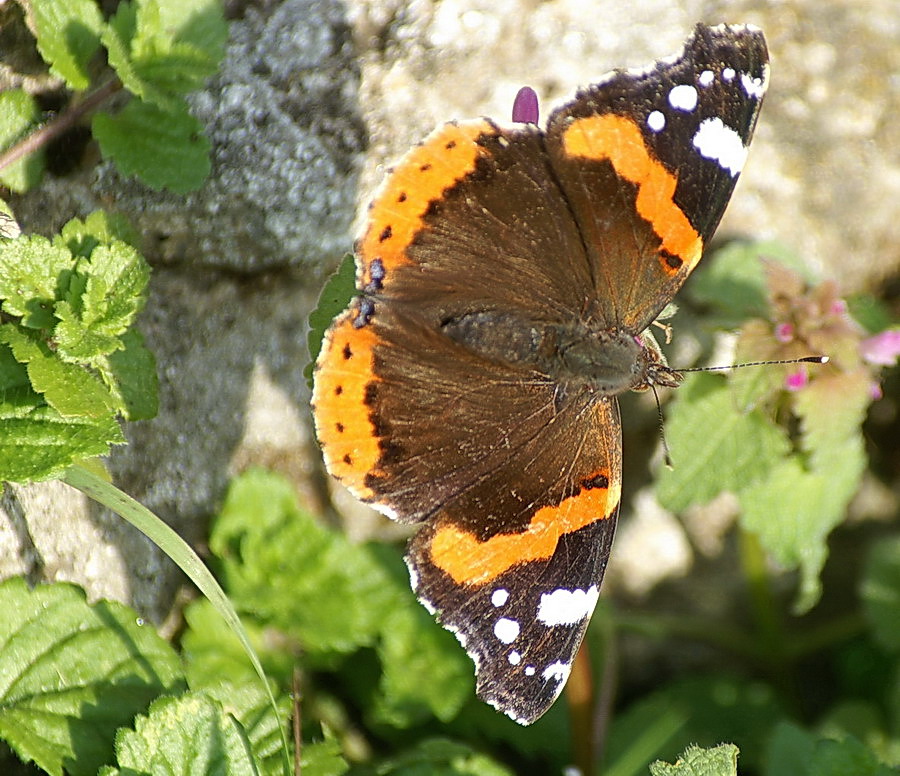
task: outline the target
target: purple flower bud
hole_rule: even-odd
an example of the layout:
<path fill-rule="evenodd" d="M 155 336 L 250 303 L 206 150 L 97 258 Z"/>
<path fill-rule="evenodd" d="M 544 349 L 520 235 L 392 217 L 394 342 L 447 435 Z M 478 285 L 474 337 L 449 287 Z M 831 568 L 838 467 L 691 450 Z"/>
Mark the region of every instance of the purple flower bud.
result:
<path fill-rule="evenodd" d="M 860 345 L 860 352 L 864 360 L 874 365 L 889 366 L 895 364 L 900 356 L 900 329 L 889 329 L 862 341 Z"/>
<path fill-rule="evenodd" d="M 537 124 L 539 117 L 538 99 L 536 93 L 531 87 L 527 86 L 520 88 L 515 98 L 512 111 L 512 122 L 523 123 Z"/>

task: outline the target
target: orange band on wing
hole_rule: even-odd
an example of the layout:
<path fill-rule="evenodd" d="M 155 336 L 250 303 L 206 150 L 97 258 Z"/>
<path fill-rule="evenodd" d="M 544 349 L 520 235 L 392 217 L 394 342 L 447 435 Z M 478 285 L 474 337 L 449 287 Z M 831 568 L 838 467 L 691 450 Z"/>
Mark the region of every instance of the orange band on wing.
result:
<path fill-rule="evenodd" d="M 606 487 L 584 487 L 576 494 L 564 500 L 557 506 L 542 507 L 534 514 L 526 530 L 520 533 L 496 535 L 482 542 L 475 535 L 446 522 L 437 530 L 430 543 L 431 560 L 459 584 L 480 585 L 497 577 L 517 563 L 549 559 L 556 550 L 560 537 L 602 519 L 607 519 L 615 515 L 620 496 L 620 482 L 616 479 Z"/>
<path fill-rule="evenodd" d="M 377 379 L 373 372 L 374 357 L 373 350 L 379 339 L 371 326 L 356 328 L 352 324 L 357 311 L 352 309 L 336 320 L 328 334 L 317 363 L 312 401 L 317 435 L 328 471 L 340 480 L 360 499 L 371 500 L 374 495 L 365 483 L 366 475 L 374 470 L 381 453 L 379 443 L 366 399 L 367 387 Z"/>
<path fill-rule="evenodd" d="M 566 154 L 593 160 L 609 159 L 619 176 L 639 187 L 636 204 L 639 215 L 650 223 L 662 242 L 662 250 L 684 262 L 689 272 L 701 258 L 703 246 L 702 239 L 673 199 L 678 179 L 650 154 L 638 126 L 632 120 L 613 114 L 602 114 L 577 119 L 565 130 L 563 141 Z M 674 266 L 663 258 L 660 263 L 666 273 L 673 276 L 682 266 Z"/>
<path fill-rule="evenodd" d="M 479 158 L 488 152 L 474 141 L 483 134 L 497 134 L 499 130 L 486 120 L 459 124 L 449 123 L 436 130 L 420 145 L 411 150 L 388 176 L 371 205 L 368 219 L 369 225 L 357 249 L 364 261 L 361 288 L 370 282 L 369 263 L 378 257 L 387 271 L 410 261 L 405 252 L 415 235 L 423 226 L 423 220 L 432 202 L 440 198 L 446 190 L 474 171 Z"/>

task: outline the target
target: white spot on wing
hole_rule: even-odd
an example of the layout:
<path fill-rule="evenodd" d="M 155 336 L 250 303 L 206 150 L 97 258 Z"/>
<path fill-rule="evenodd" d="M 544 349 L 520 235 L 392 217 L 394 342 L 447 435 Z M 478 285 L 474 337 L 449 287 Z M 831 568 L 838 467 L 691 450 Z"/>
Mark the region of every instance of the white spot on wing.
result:
<path fill-rule="evenodd" d="M 399 513 L 394 509 L 386 504 L 374 503 L 369 504 L 377 511 L 390 519 L 395 520 L 399 520 Z"/>
<path fill-rule="evenodd" d="M 511 665 L 518 665 L 521 661 L 521 656 L 518 651 L 512 650 L 508 656 L 508 660 Z"/>
<path fill-rule="evenodd" d="M 494 632 L 496 637 L 502 642 L 506 644 L 510 644 L 518 638 L 520 630 L 519 623 L 515 620 L 507 618 L 499 618 L 494 626 Z"/>
<path fill-rule="evenodd" d="M 690 112 L 696 108 L 698 100 L 698 95 L 697 90 L 693 85 L 687 84 L 681 84 L 672 88 L 668 96 L 669 105 L 678 110 Z"/>
<path fill-rule="evenodd" d="M 538 620 L 547 626 L 568 625 L 573 625 L 590 616 L 598 600 L 599 590 L 595 584 L 586 589 L 559 589 L 541 595 L 537 616 Z"/>
<path fill-rule="evenodd" d="M 530 665 L 525 667 L 524 671 L 525 675 L 529 676 L 533 676 L 535 674 L 536 670 L 534 666 Z"/>
<path fill-rule="evenodd" d="M 761 99 L 765 93 L 767 85 L 765 77 L 755 78 L 743 72 L 740 78 L 741 84 L 748 97 L 756 99 Z"/>
<path fill-rule="evenodd" d="M 741 171 L 747 156 L 747 150 L 739 134 L 733 129 L 725 125 L 721 118 L 715 117 L 702 121 L 692 140 L 693 145 L 702 156 L 717 162 L 724 169 L 730 172 L 731 176 L 737 176 Z"/>
<path fill-rule="evenodd" d="M 736 74 L 734 69 L 730 67 L 725 67 L 722 72 L 722 77 L 723 81 L 728 82 L 732 81 Z"/>
<path fill-rule="evenodd" d="M 505 589 L 499 588 L 494 590 L 491 597 L 491 601 L 494 607 L 502 607 L 507 601 L 509 597 L 509 592 Z"/>
<path fill-rule="evenodd" d="M 665 126 L 666 120 L 664 114 L 658 110 L 654 110 L 647 116 L 647 126 L 654 132 L 660 132 Z"/>
<path fill-rule="evenodd" d="M 554 680 L 562 683 L 566 681 L 571 669 L 570 665 L 557 661 L 547 666 L 542 673 L 542 677 L 545 681 Z"/>
<path fill-rule="evenodd" d="M 713 83 L 715 75 L 713 71 L 708 69 L 701 72 L 698 78 L 698 82 L 701 87 L 707 87 Z"/>

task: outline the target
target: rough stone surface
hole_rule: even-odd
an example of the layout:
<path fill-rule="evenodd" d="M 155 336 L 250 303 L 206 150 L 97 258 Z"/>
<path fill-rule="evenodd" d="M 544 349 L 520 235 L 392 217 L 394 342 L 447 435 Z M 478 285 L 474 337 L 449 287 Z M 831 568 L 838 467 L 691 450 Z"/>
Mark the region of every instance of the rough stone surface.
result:
<path fill-rule="evenodd" d="M 637 66 L 675 51 L 697 20 L 758 23 L 767 33 L 773 64 L 772 82 L 749 161 L 720 232 L 780 239 L 848 290 L 872 289 L 900 268 L 900 156 L 900 46 L 900 5 L 891 0 L 858 3 L 800 0 L 764 5 L 749 0 L 706 2 L 654 0 L 628 4 L 613 0 L 321 0 L 245 3 L 233 25 L 228 61 L 219 76 L 192 101 L 214 139 L 213 177 L 201 191 L 184 199 L 148 191 L 102 165 L 45 182 L 39 191 L 11 201 L 26 231 L 48 233 L 100 206 L 128 212 L 146 239 L 145 252 L 155 265 L 151 300 L 140 324 L 159 361 L 161 404 L 159 418 L 127 427 L 130 444 L 111 457 L 117 484 L 163 516 L 190 540 L 200 544 L 231 474 L 257 462 L 285 471 L 310 498 L 321 498 L 324 480 L 310 432 L 308 392 L 301 375 L 306 359 L 305 321 L 323 277 L 352 242 L 351 220 L 362 211 L 386 164 L 444 120 L 485 115 L 506 120 L 519 85 L 532 84 L 542 100 L 542 114 L 613 66 Z M 33 579 L 76 579 L 97 595 L 131 599 L 145 615 L 162 620 L 178 579 L 168 564 L 130 529 L 59 484 L 9 489 L 0 502 L 0 574 L 26 573 Z M 369 141 L 369 149 L 358 180 L 359 153 Z M 357 537 L 371 529 L 354 519 Z"/>

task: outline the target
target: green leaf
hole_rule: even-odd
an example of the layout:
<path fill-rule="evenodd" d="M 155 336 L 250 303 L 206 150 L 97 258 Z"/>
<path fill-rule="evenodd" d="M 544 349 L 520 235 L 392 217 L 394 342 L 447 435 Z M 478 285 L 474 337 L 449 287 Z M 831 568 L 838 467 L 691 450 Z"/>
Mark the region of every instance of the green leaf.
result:
<path fill-rule="evenodd" d="M 130 608 L 106 600 L 88 606 L 82 591 L 69 584 L 42 585 L 30 590 L 22 578 L 12 578 L 0 584 L 0 731 L 0 736 L 25 762 L 32 761 L 53 776 L 92 774 L 112 757 L 113 734 L 116 728 L 127 724 L 158 694 L 180 690 L 182 683 L 180 660 L 168 644 Z"/>
<path fill-rule="evenodd" d="M 224 676 L 235 682 L 243 682 L 255 676 L 239 641 L 208 600 L 196 600 L 185 609 L 184 616 L 187 626 L 181 640 L 189 682 L 192 688 L 202 688 L 215 685 Z M 242 617 L 252 648 L 257 652 L 268 674 L 289 678 L 294 665 L 292 657 L 281 648 L 271 644 L 265 628 L 247 617 Z"/>
<path fill-rule="evenodd" d="M 118 423 L 110 416 L 99 418 L 64 418 L 47 405 L 34 405 L 28 393 L 20 392 L 8 392 L 0 406 L 0 482 L 5 481 L 23 483 L 42 480 L 57 476 L 78 460 L 108 453 L 111 444 L 121 444 L 125 441 Z"/>
<path fill-rule="evenodd" d="M 52 240 L 55 246 L 66 248 L 72 255 L 88 259 L 98 245 L 110 246 L 121 241 L 137 249 L 140 243 L 140 236 L 125 216 L 101 210 L 91 212 L 84 220 L 73 218 L 65 224 L 59 234 Z"/>
<path fill-rule="evenodd" d="M 854 373 L 835 373 L 819 376 L 794 396 L 794 405 L 803 425 L 802 446 L 809 454 L 805 464 L 795 457 L 784 461 L 774 468 L 767 479 L 751 484 L 738 495 L 743 508 L 741 520 L 743 527 L 757 534 L 764 548 L 787 569 L 800 569 L 800 587 L 794 611 L 805 612 L 817 602 L 821 592 L 820 574 L 828 555 L 827 538 L 832 529 L 844 520 L 848 503 L 857 490 L 866 465 L 861 425 L 869 402 L 868 377 L 862 371 Z"/>
<path fill-rule="evenodd" d="M 18 88 L 0 92 L 0 150 L 8 148 L 21 139 L 40 119 L 40 109 L 32 96 Z M 24 192 L 37 183 L 43 171 L 45 151 L 41 149 L 30 153 L 0 171 L 0 183 L 15 192 Z"/>
<path fill-rule="evenodd" d="M 847 736 L 843 741 L 823 740 L 818 742 L 810 762 L 809 774 L 816 776 L 893 776 L 899 772 L 879 762 L 875 754 L 855 738 Z"/>
<path fill-rule="evenodd" d="M 775 728 L 768 744 L 766 756 L 767 761 L 767 767 L 765 772 L 767 776 L 807 776 L 816 744 L 816 737 L 807 731 L 793 723 L 782 721 Z"/>
<path fill-rule="evenodd" d="M 463 744 L 441 738 L 435 738 L 422 740 L 412 749 L 383 763 L 377 770 L 378 776 L 511 776 L 512 772 L 497 762 Z"/>
<path fill-rule="evenodd" d="M 291 709 L 290 699 L 283 696 L 279 698 L 280 718 L 276 716 L 269 702 L 269 698 L 254 675 L 254 679 L 237 683 L 220 678 L 213 684 L 200 687 L 190 683 L 191 690 L 199 690 L 219 703 L 224 711 L 234 716 L 245 732 L 260 773 L 266 776 L 282 776 L 282 740 L 279 727 L 287 725 Z"/>
<path fill-rule="evenodd" d="M 760 412 L 741 414 L 735 409 L 725 382 L 717 376 L 700 374 L 689 377 L 677 393 L 668 413 L 666 429 L 675 469 L 661 471 L 657 484 L 657 494 L 661 504 L 674 511 L 680 511 L 693 504 L 705 504 L 724 490 L 736 492 L 764 478 L 790 449 L 784 433 Z"/>
<path fill-rule="evenodd" d="M 650 765 L 650 772 L 652 776 L 737 776 L 737 770 L 738 748 L 731 744 L 724 744 L 705 750 L 695 746 L 688 747 L 674 765 L 669 764 L 658 761 Z"/>
<path fill-rule="evenodd" d="M 114 160 L 123 174 L 136 176 L 153 189 L 167 188 L 181 195 L 200 187 L 210 171 L 209 140 L 203 135 L 200 123 L 188 113 L 186 105 L 182 102 L 173 103 L 165 109 L 139 100 L 132 100 L 116 115 L 100 112 L 94 116 L 92 127 L 104 157 Z"/>
<path fill-rule="evenodd" d="M 377 650 L 383 670 L 380 682 L 380 692 L 373 709 L 374 719 L 395 728 L 403 728 L 427 721 L 433 716 L 444 722 L 453 719 L 474 693 L 474 672 L 472 663 L 451 634 L 438 626 L 422 607 L 414 603 L 410 597 L 410 605 L 399 607 L 385 619 Z"/>
<path fill-rule="evenodd" d="M 324 527 L 298 506 L 293 488 L 284 478 L 257 470 L 246 473 L 233 482 L 210 537 L 210 549 L 220 558 L 226 584 L 236 607 L 296 637 L 310 657 L 346 653 L 375 642 L 386 618 L 398 606 L 399 588 L 368 547 L 351 544 L 345 537 Z"/>
<path fill-rule="evenodd" d="M 111 775 L 134 776 L 141 774 L 190 774 L 194 776 L 257 776 L 259 772 L 254 761 L 249 742 L 241 726 L 217 701 L 202 693 L 187 693 L 179 697 L 165 697 L 157 699 L 150 707 L 148 714 L 137 718 L 133 729 L 122 728 L 116 736 L 115 749 L 119 769 L 105 769 L 102 773 Z"/>
<path fill-rule="evenodd" d="M 96 419 L 111 415 L 115 407 L 115 400 L 103 383 L 83 366 L 63 362 L 44 343 L 34 339 L 10 324 L 2 324 L 0 328 L 0 341 L 8 345 L 17 361 L 27 364 L 27 370 L 31 386 L 54 409 L 63 417 L 84 417 Z"/>
<path fill-rule="evenodd" d="M 852 495 L 859 482 L 866 463 L 863 451 L 862 425 L 871 401 L 870 385 L 872 379 L 864 368 L 853 372 L 832 372 L 818 376 L 804 389 L 795 394 L 794 408 L 802 423 L 803 447 L 809 454 L 809 468 L 838 479 L 842 486 L 840 490 L 842 496 Z"/>
<path fill-rule="evenodd" d="M 304 742 L 301 754 L 301 767 L 303 776 L 340 776 L 350 770 L 343 756 L 340 743 L 326 728 L 324 740 L 311 743 Z"/>
<path fill-rule="evenodd" d="M 900 537 L 891 537 L 882 539 L 873 545 L 864 569 L 860 592 L 865 616 L 877 642 L 885 649 L 891 652 L 900 653 Z"/>
<path fill-rule="evenodd" d="M 789 457 L 774 468 L 767 479 L 749 486 L 738 494 L 743 510 L 740 520 L 744 528 L 757 534 L 763 547 L 786 569 L 800 569 L 800 587 L 794 609 L 799 613 L 805 612 L 817 602 L 822 590 L 819 575 L 827 557 L 827 536 L 831 529 L 841 521 L 844 511 L 844 502 L 835 499 L 831 486 L 832 482 L 829 476 L 806 471 L 798 459 Z"/>
<path fill-rule="evenodd" d="M 39 236 L 31 236 L 0 241 L 0 295 L 2 311 L 20 318 L 23 326 L 38 329 L 50 329 L 54 324 L 53 305 L 70 282 L 75 260 L 66 249 L 53 245 L 46 238 Z"/>
<path fill-rule="evenodd" d="M 121 337 L 126 331 L 145 302 L 145 291 L 150 271 L 146 262 L 135 249 L 125 243 L 115 242 L 110 246 L 102 245 L 96 247 L 89 258 L 80 261 L 65 299 L 56 303 L 54 310 L 59 322 L 54 331 L 54 338 L 60 357 L 78 363 L 91 363 L 98 357 L 108 355 L 122 347 Z"/>
<path fill-rule="evenodd" d="M 214 74 L 223 56 L 227 35 L 227 29 L 220 3 L 215 0 L 157 0 L 150 2 L 136 0 L 132 3 L 121 3 L 102 39 L 109 52 L 109 61 L 128 90 L 145 101 L 170 110 L 174 104 L 173 98 L 201 87 L 206 79 Z"/>
<path fill-rule="evenodd" d="M 356 292 L 355 285 L 355 261 L 352 253 L 347 253 L 343 258 L 340 265 L 327 281 L 320 294 L 316 307 L 309 315 L 308 347 L 310 359 L 304 370 L 304 375 L 310 388 L 312 388 L 314 369 L 325 333 L 335 317 L 343 312 Z"/>
<path fill-rule="evenodd" d="M 151 419 L 156 416 L 158 409 L 158 380 L 155 357 L 152 352 L 145 347 L 143 337 L 138 330 L 130 330 L 119 337 L 124 348 L 111 353 L 108 357 L 99 359 L 96 365 L 105 382 L 117 400 L 117 405 L 122 408 L 125 419 L 130 421 Z"/>
<path fill-rule="evenodd" d="M 98 5 L 90 0 L 32 0 L 31 5 L 38 47 L 43 59 L 51 64 L 51 73 L 65 80 L 70 88 L 77 91 L 85 90 L 90 85 L 89 63 L 100 44 L 100 34 L 104 24 Z"/>

